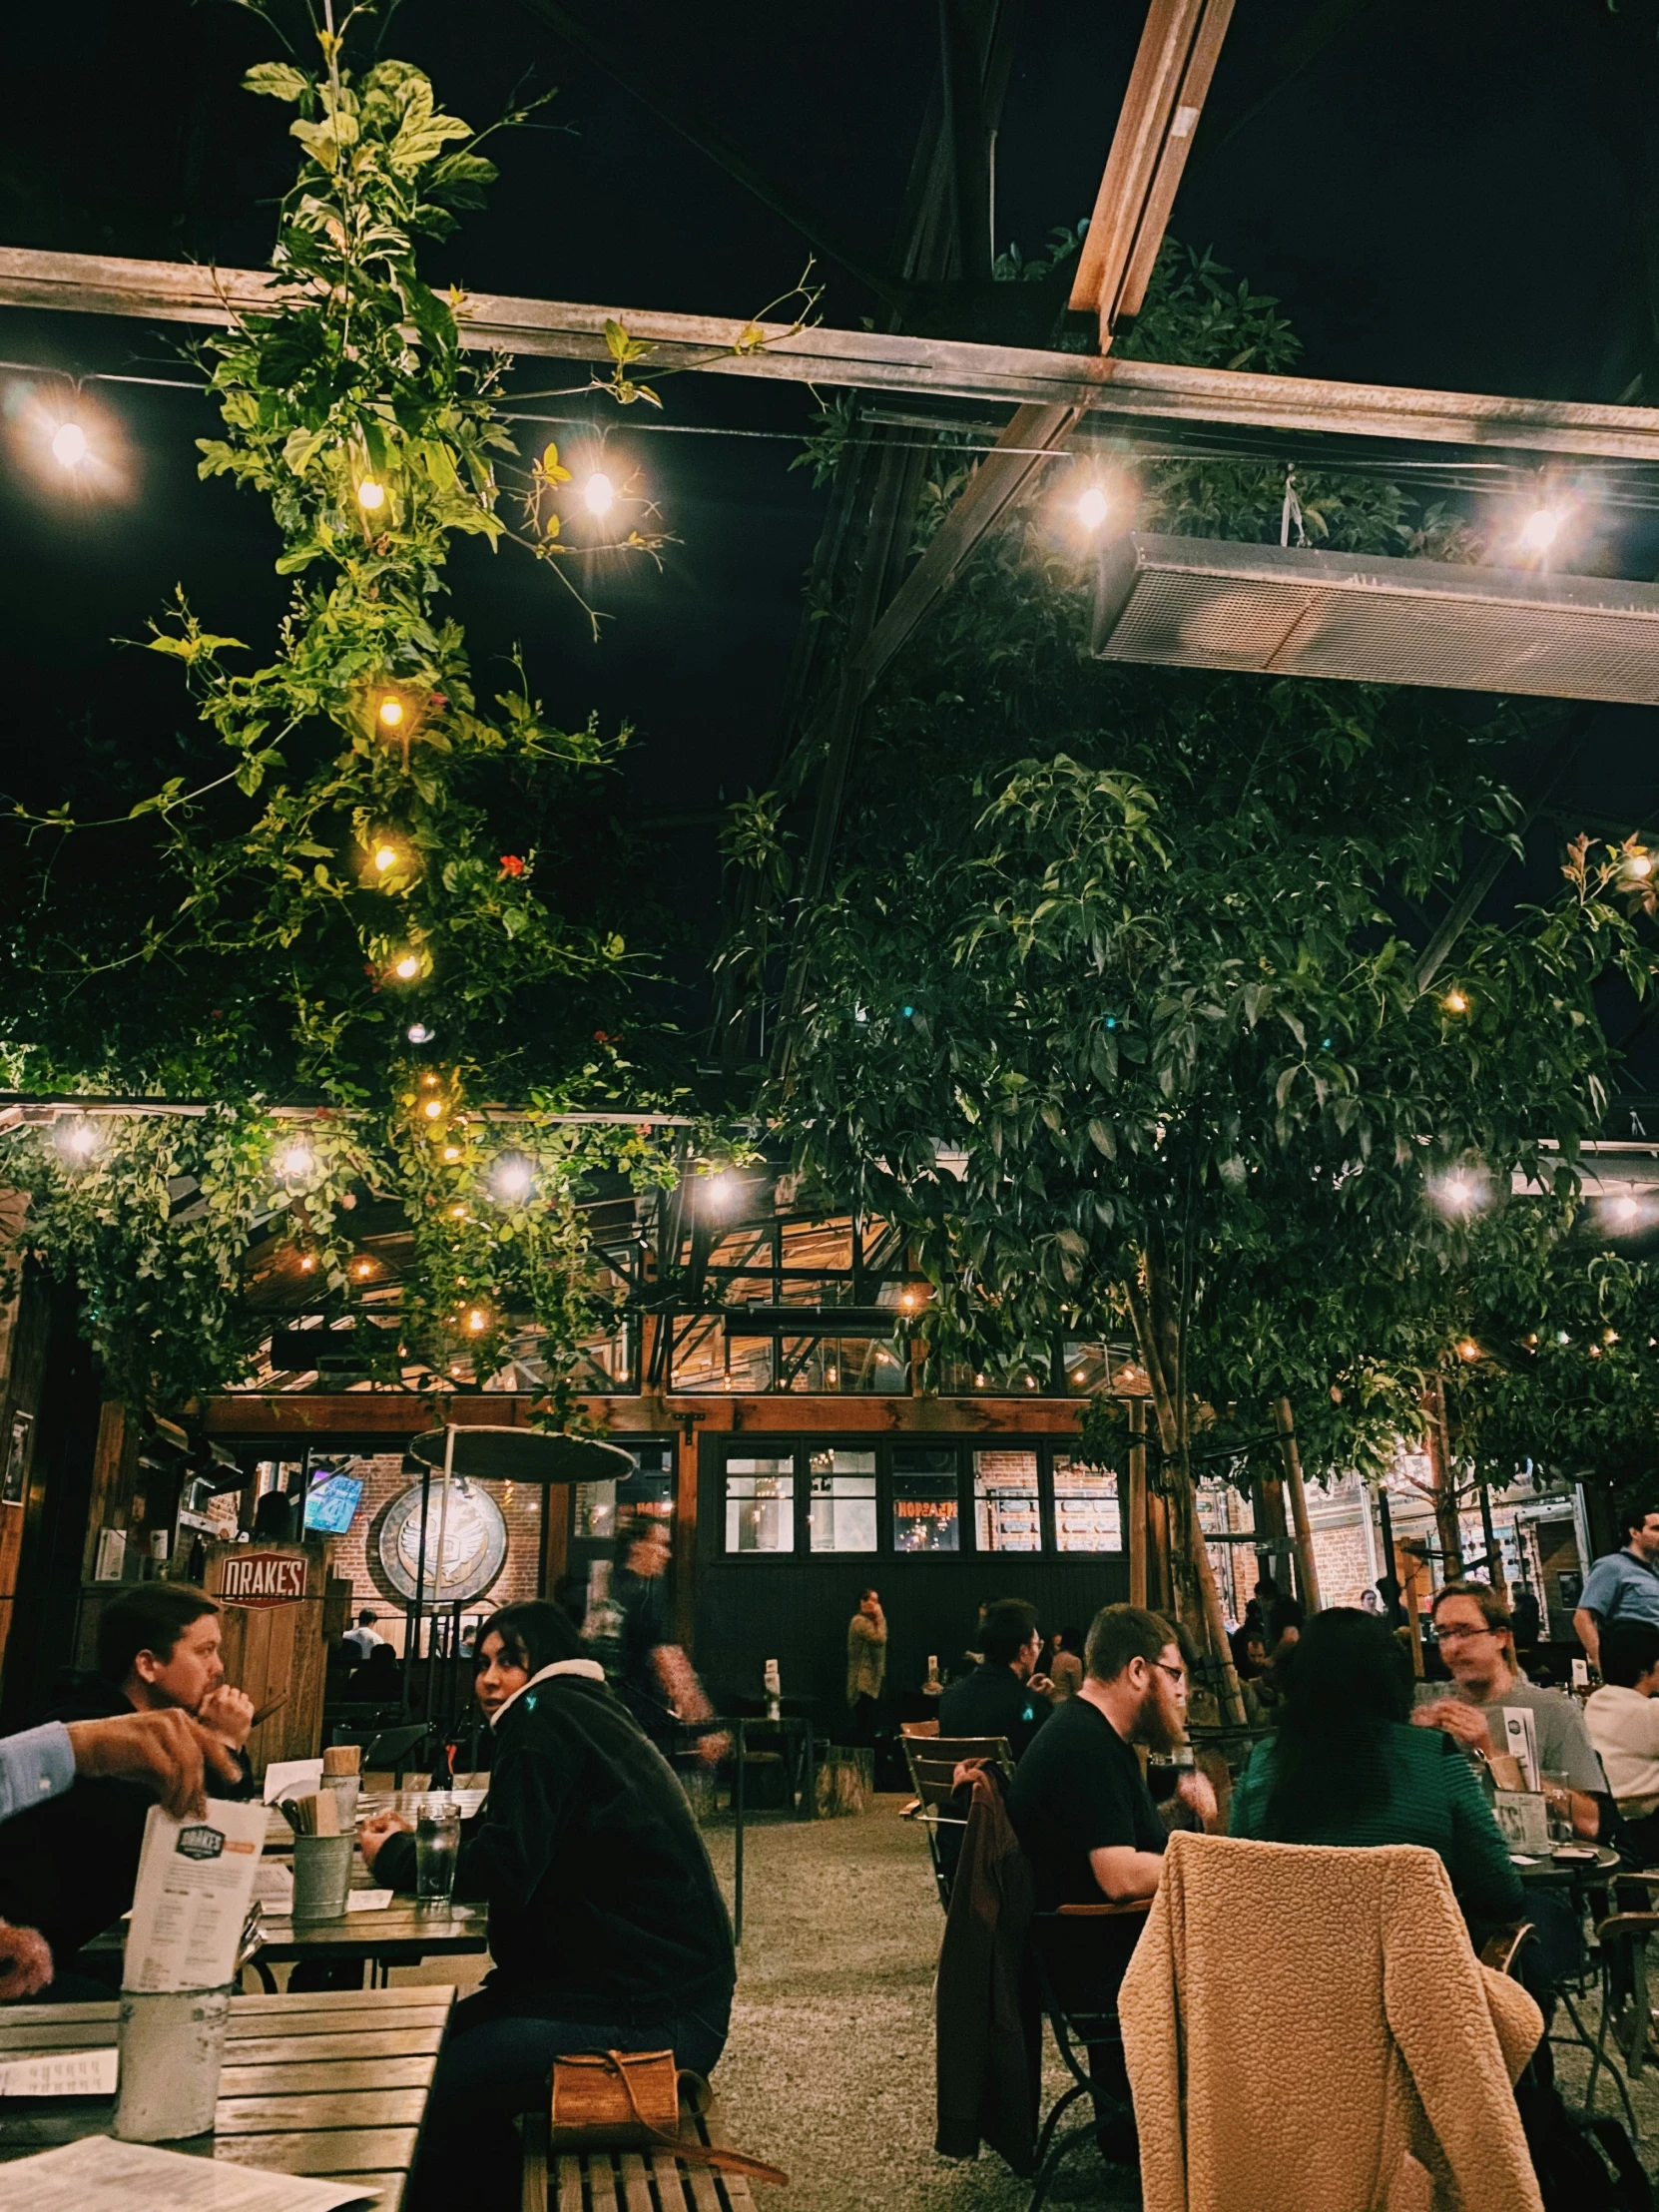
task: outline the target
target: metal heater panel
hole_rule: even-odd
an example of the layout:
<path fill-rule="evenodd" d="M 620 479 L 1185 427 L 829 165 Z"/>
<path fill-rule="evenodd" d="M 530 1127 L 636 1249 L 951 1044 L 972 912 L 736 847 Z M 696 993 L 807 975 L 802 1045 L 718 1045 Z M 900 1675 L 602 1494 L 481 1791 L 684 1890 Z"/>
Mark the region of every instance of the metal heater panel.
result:
<path fill-rule="evenodd" d="M 1659 586 L 1392 559 L 1379 559 L 1206 540 L 1132 535 L 1105 549 L 1100 569 L 1093 650 L 1106 659 L 1637 704 L 1659 704 Z"/>

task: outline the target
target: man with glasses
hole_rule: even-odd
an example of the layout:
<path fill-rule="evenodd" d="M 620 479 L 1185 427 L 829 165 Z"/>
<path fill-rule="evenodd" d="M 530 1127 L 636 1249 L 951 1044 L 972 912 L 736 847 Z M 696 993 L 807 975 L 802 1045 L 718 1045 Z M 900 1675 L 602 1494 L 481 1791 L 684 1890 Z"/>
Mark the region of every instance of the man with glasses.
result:
<path fill-rule="evenodd" d="M 1420 1684 L 1412 1717 L 1416 1724 L 1441 1728 L 1466 1750 L 1478 1756 L 1507 1751 L 1503 1708 L 1525 1707 L 1532 1713 L 1544 1794 L 1554 1811 L 1569 1818 L 1576 1836 L 1593 1843 L 1601 1831 L 1608 1784 L 1576 1704 L 1564 1694 L 1535 1687 L 1518 1672 L 1508 1609 L 1495 1591 L 1482 1583 L 1458 1582 L 1445 1585 L 1433 1599 L 1433 1633 L 1451 1676 L 1451 1684 Z"/>
<path fill-rule="evenodd" d="M 1049 1717 L 1049 1680 L 1036 1671 L 1042 1643 L 1035 1608 L 1024 1600 L 1004 1599 L 987 1604 L 979 1631 L 982 1658 L 972 1672 L 945 1690 L 938 1703 L 939 1734 L 943 1738 L 1007 1738 L 1014 1761 L 1020 1761 Z"/>

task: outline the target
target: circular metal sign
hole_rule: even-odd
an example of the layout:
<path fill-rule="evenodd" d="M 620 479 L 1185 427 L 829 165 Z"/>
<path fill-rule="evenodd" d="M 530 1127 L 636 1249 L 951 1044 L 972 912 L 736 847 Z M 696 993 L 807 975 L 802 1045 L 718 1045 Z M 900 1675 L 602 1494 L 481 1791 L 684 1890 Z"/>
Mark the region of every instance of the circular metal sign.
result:
<path fill-rule="evenodd" d="M 506 1560 L 508 1539 L 504 1518 L 495 1500 L 476 1486 L 451 1489 L 445 1511 L 442 1482 L 433 1481 L 428 1494 L 424 1571 L 419 1574 L 422 1602 L 437 1604 L 465 1603 L 484 1594 L 500 1576 Z M 407 1601 L 415 1599 L 420 1550 L 422 1484 L 415 1483 L 391 1502 L 380 1524 L 377 1548 L 380 1567 L 392 1587 Z M 444 1528 L 441 1571 L 438 1554 L 440 1522 Z"/>

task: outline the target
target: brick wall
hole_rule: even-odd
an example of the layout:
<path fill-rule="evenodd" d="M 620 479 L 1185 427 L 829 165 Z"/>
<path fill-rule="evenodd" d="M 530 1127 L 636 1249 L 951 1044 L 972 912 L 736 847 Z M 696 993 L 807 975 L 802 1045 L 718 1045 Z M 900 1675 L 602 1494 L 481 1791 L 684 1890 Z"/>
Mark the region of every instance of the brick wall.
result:
<path fill-rule="evenodd" d="M 366 1607 L 378 1613 L 380 1632 L 401 1649 L 404 1601 L 385 1578 L 377 1557 L 368 1558 L 369 1539 L 383 1509 L 410 1484 L 399 1452 L 358 1458 L 350 1469 L 365 1485 L 349 1530 L 329 1540 L 329 1573 L 351 1579 L 351 1615 Z M 540 1490 L 498 1482 L 479 1482 L 475 1486 L 492 1496 L 502 1511 L 509 1537 L 506 1561 L 494 1584 L 467 1611 L 481 1611 L 536 1596 L 540 1539 Z M 565 1493 L 554 1492 L 556 1506 Z"/>

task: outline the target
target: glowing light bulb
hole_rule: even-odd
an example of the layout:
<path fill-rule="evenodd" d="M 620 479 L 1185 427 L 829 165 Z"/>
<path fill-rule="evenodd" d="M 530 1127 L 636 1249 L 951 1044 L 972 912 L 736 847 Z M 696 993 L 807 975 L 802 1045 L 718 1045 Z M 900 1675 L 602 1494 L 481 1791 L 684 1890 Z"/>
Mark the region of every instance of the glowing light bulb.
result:
<path fill-rule="evenodd" d="M 534 1175 L 532 1163 L 522 1155 L 508 1154 L 501 1157 L 496 1164 L 491 1177 L 492 1186 L 497 1196 L 508 1201 L 520 1200 L 527 1196 L 533 1187 Z"/>
<path fill-rule="evenodd" d="M 1641 1209 L 1638 1202 L 1632 1194 L 1626 1192 L 1616 1196 L 1609 1202 L 1608 1211 L 1613 1219 L 1623 1224 L 1632 1224 L 1639 1218 Z"/>
<path fill-rule="evenodd" d="M 717 1206 L 724 1207 L 733 1202 L 739 1194 L 740 1186 L 737 1178 L 731 1174 L 723 1172 L 711 1178 L 708 1187 L 709 1199 Z"/>
<path fill-rule="evenodd" d="M 418 956 L 412 953 L 406 953 L 398 958 L 393 967 L 393 972 L 396 977 L 405 981 L 415 979 L 420 973 L 420 962 Z"/>
<path fill-rule="evenodd" d="M 442 1100 L 434 1098 L 426 1101 L 422 1109 L 424 1116 L 430 1120 L 436 1121 L 441 1118 L 444 1110 Z"/>
<path fill-rule="evenodd" d="M 360 1279 L 366 1279 L 372 1272 L 372 1263 L 364 1258 L 356 1263 L 353 1270 L 354 1274 Z"/>
<path fill-rule="evenodd" d="M 51 449 L 54 457 L 64 468 L 75 468 L 87 457 L 88 441 L 82 427 L 74 421 L 68 421 L 59 425 L 52 438 Z"/>
<path fill-rule="evenodd" d="M 1077 515 L 1084 528 L 1092 532 L 1100 527 L 1109 513 L 1110 503 L 1104 491 L 1096 485 L 1084 491 L 1077 503 Z"/>
<path fill-rule="evenodd" d="M 434 1032 L 428 1025 L 418 1021 L 410 1024 L 406 1031 L 407 1040 L 412 1044 L 420 1045 L 432 1040 Z"/>
<path fill-rule="evenodd" d="M 596 516 L 603 516 L 611 510 L 615 500 L 615 488 L 611 478 L 602 472 L 595 472 L 589 476 L 583 488 L 583 499 L 588 511 Z"/>
<path fill-rule="evenodd" d="M 460 1148 L 453 1145 L 447 1145 L 443 1148 L 442 1157 L 445 1162 L 452 1163 L 459 1160 L 461 1156 Z"/>
<path fill-rule="evenodd" d="M 1639 879 L 1646 879 L 1652 872 L 1655 864 L 1652 855 L 1645 853 L 1636 853 L 1629 856 L 1626 862 L 1626 872 Z"/>
<path fill-rule="evenodd" d="M 1570 1343 L 1570 1337 L 1569 1333 L 1563 1330 L 1556 1333 L 1555 1341 L 1560 1345 L 1564 1346 Z"/>
<path fill-rule="evenodd" d="M 487 1317 L 481 1309 L 474 1309 L 467 1315 L 467 1328 L 472 1333 L 482 1333 L 487 1325 Z"/>
<path fill-rule="evenodd" d="M 1460 989 L 1453 988 L 1446 993 L 1442 1001 L 1444 1011 L 1454 1015 L 1460 1015 L 1468 1010 L 1468 999 Z"/>
<path fill-rule="evenodd" d="M 1550 548 L 1561 530 L 1565 517 L 1561 510 L 1553 508 L 1539 508 L 1526 518 L 1518 534 L 1520 544 L 1526 551 L 1542 553 Z"/>
<path fill-rule="evenodd" d="M 1459 1343 L 1457 1350 L 1460 1358 L 1467 1362 L 1477 1361 L 1480 1356 L 1480 1347 L 1470 1339 L 1464 1339 Z"/>
<path fill-rule="evenodd" d="M 404 709 L 402 703 L 394 697 L 387 696 L 380 701 L 377 711 L 378 720 L 382 726 L 388 729 L 397 729 L 404 721 Z"/>
<path fill-rule="evenodd" d="M 427 1071 L 420 1076 L 420 1083 L 422 1088 L 432 1088 L 438 1086 L 439 1078 L 435 1072 Z"/>
<path fill-rule="evenodd" d="M 373 863 L 377 871 L 385 873 L 397 865 L 399 854 L 395 846 L 383 844 L 375 848 L 373 855 Z"/>
<path fill-rule="evenodd" d="M 302 1140 L 295 1140 L 279 1154 L 276 1163 L 278 1174 L 285 1179 L 296 1180 L 305 1178 L 313 1172 L 316 1164 L 314 1155 L 309 1146 Z"/>
<path fill-rule="evenodd" d="M 61 1148 L 75 1158 L 86 1160 L 99 1148 L 100 1134 L 96 1126 L 89 1122 L 80 1122 L 67 1127 L 60 1140 Z"/>
<path fill-rule="evenodd" d="M 383 486 L 371 479 L 364 479 L 357 487 L 356 497 L 360 506 L 366 511 L 376 511 L 384 505 L 386 494 Z"/>
<path fill-rule="evenodd" d="M 314 1271 L 315 1263 L 314 1258 L 305 1255 L 300 1261 L 300 1271 L 308 1273 Z"/>

